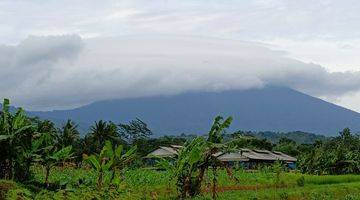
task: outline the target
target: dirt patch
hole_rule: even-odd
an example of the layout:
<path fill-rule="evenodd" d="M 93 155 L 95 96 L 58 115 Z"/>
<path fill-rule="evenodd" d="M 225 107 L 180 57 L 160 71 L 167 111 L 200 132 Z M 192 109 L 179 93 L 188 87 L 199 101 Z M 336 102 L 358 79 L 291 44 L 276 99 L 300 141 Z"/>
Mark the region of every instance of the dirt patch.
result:
<path fill-rule="evenodd" d="M 215 189 L 218 193 L 230 191 L 240 191 L 238 190 L 245 191 L 254 191 L 258 190 L 269 189 L 278 188 L 278 189 L 282 188 L 286 188 L 295 187 L 295 185 L 287 184 L 288 185 L 283 184 L 281 185 L 241 185 L 223 186 L 219 186 Z M 161 193 L 162 195 L 169 194 L 167 195 L 172 194 L 175 192 L 169 188 L 166 189 L 153 191 L 149 193 L 152 200 L 153 199 L 158 199 L 158 197 Z M 202 193 L 210 193 L 212 192 L 212 188 L 203 188 L 202 191 Z"/>
<path fill-rule="evenodd" d="M 233 185 L 231 186 L 218 186 L 216 189 L 217 192 L 219 192 L 234 191 L 239 190 L 248 191 L 252 191 L 264 189 L 279 188 L 284 188 L 293 187 L 293 185 Z M 212 188 L 204 188 L 202 191 L 202 192 L 207 193 L 212 192 Z"/>
<path fill-rule="evenodd" d="M 14 183 L 6 181 L 0 181 L 0 200 L 5 199 L 7 192 L 12 189 L 16 187 L 16 185 Z"/>

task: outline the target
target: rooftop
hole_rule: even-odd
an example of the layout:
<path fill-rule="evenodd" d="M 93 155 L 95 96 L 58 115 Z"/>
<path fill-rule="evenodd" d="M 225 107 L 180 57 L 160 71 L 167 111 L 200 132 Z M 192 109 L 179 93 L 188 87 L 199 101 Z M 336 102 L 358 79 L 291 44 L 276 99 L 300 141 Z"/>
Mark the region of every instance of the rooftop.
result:
<path fill-rule="evenodd" d="M 260 150 L 256 149 L 253 150 L 244 148 L 238 151 L 234 152 L 225 153 L 221 152 L 216 153 L 213 155 L 217 157 L 222 161 L 247 161 L 251 160 L 268 161 L 275 161 L 277 160 L 289 162 L 295 162 L 298 160 L 297 159 L 291 156 L 281 152 L 277 151 Z M 160 157 L 174 157 L 178 154 L 178 150 L 183 147 L 179 145 L 170 145 L 170 147 L 164 147 L 162 146 L 157 149 L 149 154 L 148 155 L 147 157 L 157 156 Z"/>

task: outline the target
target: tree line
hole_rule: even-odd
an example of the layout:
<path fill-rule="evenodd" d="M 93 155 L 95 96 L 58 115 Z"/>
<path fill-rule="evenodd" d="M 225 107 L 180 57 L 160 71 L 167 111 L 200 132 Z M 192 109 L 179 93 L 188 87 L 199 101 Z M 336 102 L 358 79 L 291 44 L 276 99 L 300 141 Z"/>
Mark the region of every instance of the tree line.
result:
<path fill-rule="evenodd" d="M 10 112 L 10 100 L 4 99 L 0 113 L 0 179 L 13 179 L 17 181 L 25 181 L 31 178 L 31 172 L 30 167 L 35 164 L 43 166 L 45 170 L 45 182 L 47 184 L 50 171 L 53 166 L 62 164 L 66 161 L 73 164 L 77 167 L 81 167 L 85 158 L 89 157 L 90 164 L 94 164 L 94 158 L 90 155 L 101 156 L 104 152 L 110 152 L 109 147 L 104 151 L 104 147 L 109 144 L 116 149 L 123 150 L 122 154 L 128 151 L 134 151 L 132 146 L 140 146 L 132 156 L 134 165 L 141 165 L 141 158 L 151 151 L 155 150 L 159 145 L 182 144 L 187 140 L 183 138 L 164 137 L 159 139 L 149 138 L 152 134 L 146 123 L 139 119 L 133 120 L 126 124 L 117 124 L 113 122 L 100 120 L 95 122 L 90 128 L 90 131 L 83 137 L 81 137 L 76 123 L 69 119 L 62 127 L 57 128 L 53 122 L 48 120 L 44 120 L 34 117 L 28 117 L 23 109 L 19 108 L 14 112 Z"/>
<path fill-rule="evenodd" d="M 228 149 L 251 148 L 281 151 L 298 158 L 298 169 L 304 173 L 321 174 L 333 174 L 360 173 L 360 135 L 352 134 L 347 127 L 337 136 L 324 141 L 318 141 L 312 144 L 298 144 L 291 139 L 281 138 L 276 145 L 265 139 L 259 139 L 240 131 L 228 134 L 222 131 L 231 124 L 231 119 L 216 118 L 207 138 L 192 136 L 151 138 L 152 132 L 144 121 L 136 119 L 124 124 L 101 120 L 94 123 L 85 137 L 80 137 L 77 124 L 70 120 L 58 129 L 53 122 L 27 116 L 21 108 L 12 113 L 9 109 L 11 104 L 6 98 L 3 103 L 3 108 L 0 114 L 0 179 L 13 179 L 19 181 L 29 180 L 32 176 L 30 167 L 35 164 L 43 166 L 45 173 L 45 182 L 48 186 L 48 179 L 52 166 L 64 165 L 65 161 L 71 163 L 76 167 L 82 167 L 85 163 L 90 166 L 100 174 L 110 170 L 113 175 L 111 181 L 118 182 L 115 172 L 123 169 L 127 166 L 138 167 L 146 165 L 141 158 L 160 146 L 168 146 L 172 144 L 185 145 L 178 157 L 184 156 L 185 161 L 196 167 L 197 173 L 203 174 L 209 167 L 215 169 L 221 165 L 210 156 L 216 151 Z M 206 163 L 197 163 L 205 161 L 188 160 L 196 157 L 189 157 L 192 153 L 206 156 L 197 159 L 205 159 Z M 192 183 L 178 181 L 180 185 L 198 184 L 196 180 Z M 103 180 L 99 175 L 98 185 L 103 185 Z M 182 194 L 196 193 L 199 191 L 187 191 Z M 186 176 L 185 172 L 181 172 L 181 176 Z M 201 154 L 199 148 L 205 153 Z M 195 170 L 192 166 L 190 170 Z M 201 179 L 201 176 L 196 178 Z"/>

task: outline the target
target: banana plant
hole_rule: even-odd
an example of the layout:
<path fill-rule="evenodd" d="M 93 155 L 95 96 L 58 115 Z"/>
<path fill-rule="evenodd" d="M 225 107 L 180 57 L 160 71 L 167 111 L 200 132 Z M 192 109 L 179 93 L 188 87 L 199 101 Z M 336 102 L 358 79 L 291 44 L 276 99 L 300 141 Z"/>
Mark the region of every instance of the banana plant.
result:
<path fill-rule="evenodd" d="M 2 112 L 0 112 L 0 166 L 2 170 L 0 170 L 0 178 L 6 178 L 10 179 L 14 178 L 20 181 L 22 181 L 28 178 L 30 173 L 29 167 L 30 169 L 31 160 L 28 160 L 23 152 L 28 152 L 31 147 L 32 139 L 34 131 L 34 127 L 30 119 L 25 114 L 24 109 L 19 108 L 14 115 L 10 111 L 10 101 L 4 98 Z"/>
<path fill-rule="evenodd" d="M 225 134 L 225 129 L 229 128 L 230 124 L 231 124 L 233 119 L 232 117 L 228 117 L 228 118 L 224 120 L 222 116 L 217 116 L 214 120 L 213 124 L 208 134 L 208 142 L 210 142 L 214 144 L 217 143 L 222 143 L 223 137 L 224 132 Z"/>
<path fill-rule="evenodd" d="M 109 182 L 117 185 L 120 183 L 120 179 L 115 177 L 116 171 L 121 171 L 135 159 L 137 147 L 134 146 L 129 150 L 125 153 L 123 153 L 123 146 L 121 145 L 117 146 L 114 150 L 111 142 L 107 140 L 104 146 L 99 155 L 89 155 L 91 156 L 84 155 L 84 159 L 98 174 L 97 183 L 98 187 L 102 187 L 104 183 L 104 176 L 107 174 L 111 174 Z"/>
<path fill-rule="evenodd" d="M 226 144 L 221 143 L 226 128 L 228 128 L 232 121 L 231 117 L 224 120 L 221 116 L 217 116 L 208 134 L 207 141 L 202 137 L 198 137 L 187 143 L 179 150 L 177 158 L 172 162 L 161 158 L 157 165 L 172 174 L 171 178 L 175 178 L 177 180 L 176 185 L 181 199 L 184 199 L 198 195 L 201 190 L 201 185 L 203 181 L 205 173 L 211 169 L 213 173 L 213 186 L 212 190 L 213 194 L 213 199 L 216 199 L 217 172 L 217 168 L 222 167 L 226 167 L 217 157 L 215 153 L 220 151 L 225 152 L 229 151 Z M 232 176 L 231 172 L 228 169 L 228 175 Z"/>
<path fill-rule="evenodd" d="M 45 171 L 45 186 L 49 188 L 49 181 L 50 171 L 52 167 L 71 158 L 72 152 L 72 146 L 68 146 L 60 149 L 55 145 L 55 141 L 54 139 L 55 135 L 49 132 L 45 132 L 47 133 L 42 133 L 40 137 L 36 140 L 33 143 L 34 149 L 37 149 L 34 160 L 39 163 L 44 167 Z"/>
<path fill-rule="evenodd" d="M 200 188 L 202 177 L 199 173 L 199 163 L 204 162 L 204 154 L 206 150 L 206 141 L 203 137 L 198 137 L 187 143 L 179 150 L 177 158 L 174 162 L 161 158 L 158 163 L 158 167 L 162 168 L 168 171 L 170 175 L 170 179 L 176 179 L 176 185 L 178 190 L 180 194 L 180 198 L 185 198 L 189 197 L 194 196 L 200 192 Z"/>

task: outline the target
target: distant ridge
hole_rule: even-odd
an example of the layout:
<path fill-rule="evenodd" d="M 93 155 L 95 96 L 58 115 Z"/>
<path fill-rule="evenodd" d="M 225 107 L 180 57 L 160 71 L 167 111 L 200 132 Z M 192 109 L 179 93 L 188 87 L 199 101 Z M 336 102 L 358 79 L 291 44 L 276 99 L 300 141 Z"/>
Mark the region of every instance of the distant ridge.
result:
<path fill-rule="evenodd" d="M 267 132 L 255 132 L 248 134 L 260 139 L 266 139 L 273 143 L 278 143 L 281 138 L 287 138 L 293 140 L 299 144 L 309 144 L 313 143 L 318 140 L 323 141 L 324 141 L 327 139 L 326 137 L 322 135 L 318 135 L 310 133 L 306 133 L 304 132 L 298 131 L 283 133 L 279 133 L 271 132 L 267 131 Z"/>
<path fill-rule="evenodd" d="M 233 116 L 234 120 L 231 129 L 234 130 L 271 131 L 280 132 L 301 131 L 326 135 L 327 136 L 336 135 L 343 127 L 348 127 L 355 131 L 360 131 L 360 114 L 356 112 L 305 94 L 288 88 L 276 87 L 265 87 L 267 88 L 246 90 L 234 90 L 218 92 L 195 92 L 169 96 L 160 96 L 133 98 L 114 100 L 101 101 L 70 110 L 42 112 L 30 112 L 30 114 L 60 122 L 69 118 L 74 120 L 84 127 L 88 128 L 93 122 L 100 119 L 109 120 L 116 122 L 126 122 L 137 117 L 148 123 L 157 136 L 166 135 L 171 135 L 184 133 L 189 134 L 203 134 L 208 130 L 214 117 L 219 114 L 225 116 Z"/>

